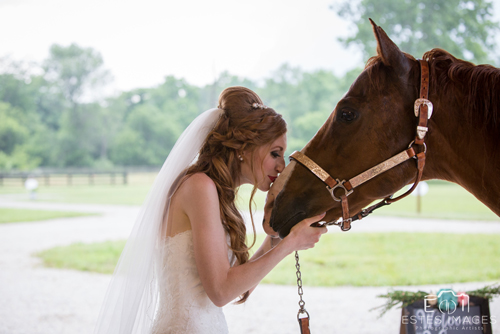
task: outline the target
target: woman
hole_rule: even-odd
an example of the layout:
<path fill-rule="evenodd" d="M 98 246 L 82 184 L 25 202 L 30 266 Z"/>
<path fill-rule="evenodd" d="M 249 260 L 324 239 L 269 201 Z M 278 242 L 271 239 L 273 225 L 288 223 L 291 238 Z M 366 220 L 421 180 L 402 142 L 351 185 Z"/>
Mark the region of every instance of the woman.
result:
<path fill-rule="evenodd" d="M 254 184 L 253 195 L 257 188 L 265 192 L 285 166 L 283 157 L 286 147 L 286 122 L 273 109 L 266 107 L 254 92 L 244 87 L 231 87 L 221 92 L 218 108 L 209 110 L 197 117 L 180 137 L 161 170 L 136 223 L 118 264 L 96 328 L 96 333 L 218 333 L 227 333 L 228 329 L 221 307 L 238 298 L 238 302 L 244 302 L 249 294 L 266 274 L 292 251 L 312 248 L 327 229 L 309 226 L 323 217 L 322 215 L 306 219 L 294 227 L 289 235 L 279 243 L 268 236 L 259 249 L 249 260 L 249 248 L 246 243 L 246 226 L 235 205 L 235 198 L 238 187 L 244 183 Z"/>

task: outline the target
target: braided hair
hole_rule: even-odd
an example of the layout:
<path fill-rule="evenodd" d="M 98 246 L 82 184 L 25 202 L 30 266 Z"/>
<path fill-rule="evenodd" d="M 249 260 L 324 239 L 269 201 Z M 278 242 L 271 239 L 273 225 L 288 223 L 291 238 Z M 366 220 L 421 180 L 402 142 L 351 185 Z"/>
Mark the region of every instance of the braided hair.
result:
<path fill-rule="evenodd" d="M 251 166 L 253 171 L 254 152 L 257 148 L 267 144 L 269 145 L 286 132 L 286 123 L 281 115 L 271 108 L 264 106 L 262 101 L 257 94 L 248 88 L 236 86 L 227 88 L 219 96 L 219 108 L 225 111 L 207 137 L 200 151 L 196 163 L 189 167 L 186 173 L 186 177 L 196 173 L 204 173 L 212 179 L 216 186 L 219 198 L 221 219 L 223 227 L 230 237 L 230 246 L 240 264 L 246 263 L 249 258 L 249 249 L 255 244 L 255 227 L 252 220 L 254 235 L 252 245 L 246 246 L 246 227 L 243 219 L 235 204 L 235 200 L 237 192 L 236 186 L 241 173 L 241 165 L 238 156 L 244 151 L 251 152 Z M 249 205 L 250 211 L 257 185 L 254 183 Z M 248 291 L 241 296 L 239 303 L 243 303 L 248 297 Z M 255 174 L 253 179 L 257 180 Z"/>

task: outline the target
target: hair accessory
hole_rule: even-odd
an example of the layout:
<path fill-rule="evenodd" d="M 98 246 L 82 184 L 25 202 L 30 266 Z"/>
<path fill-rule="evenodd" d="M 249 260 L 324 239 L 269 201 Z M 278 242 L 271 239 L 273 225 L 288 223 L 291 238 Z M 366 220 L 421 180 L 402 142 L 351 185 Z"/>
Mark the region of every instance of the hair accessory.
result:
<path fill-rule="evenodd" d="M 265 105 L 258 103 L 253 103 L 252 106 L 254 109 L 266 109 L 269 108 Z"/>
<path fill-rule="evenodd" d="M 240 155 L 238 155 L 239 160 L 242 161 L 244 160 L 242 156 Z"/>

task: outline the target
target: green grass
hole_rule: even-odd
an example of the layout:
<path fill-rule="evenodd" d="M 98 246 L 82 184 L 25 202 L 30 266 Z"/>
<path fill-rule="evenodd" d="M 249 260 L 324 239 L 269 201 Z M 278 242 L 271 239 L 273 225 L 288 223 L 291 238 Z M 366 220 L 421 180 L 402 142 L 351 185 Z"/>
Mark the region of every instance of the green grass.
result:
<path fill-rule="evenodd" d="M 383 286 L 437 284 L 476 281 L 491 281 L 500 279 L 500 235 L 407 233 L 353 233 L 349 234 L 325 234 L 314 249 L 299 252 L 303 283 L 309 286 L 339 286 L 343 285 L 362 286 Z M 47 266 L 105 273 L 112 273 L 125 242 L 107 242 L 91 244 L 76 244 L 66 247 L 59 247 L 39 253 Z M 271 284 L 292 285 L 296 284 L 294 255 L 291 255 L 279 264 L 262 282 Z M 259 235 L 259 242 L 263 240 L 264 235 Z"/>
<path fill-rule="evenodd" d="M 26 209 L 0 208 L 0 223 L 11 223 L 20 222 L 37 221 L 60 218 L 76 217 L 81 216 L 91 215 L 93 214 L 75 212 L 57 211 L 36 210 Z"/>
<path fill-rule="evenodd" d="M 88 271 L 111 274 L 113 272 L 117 262 L 125 244 L 125 241 L 110 241 L 106 242 L 89 244 L 77 243 L 67 246 L 56 247 L 35 254 L 43 259 L 45 266 L 64 269 L 74 269 L 84 271 Z"/>
<path fill-rule="evenodd" d="M 481 220 L 491 220 L 500 221 L 500 218 L 471 194 L 463 188 L 453 183 L 442 181 L 435 180 L 427 182 L 429 186 L 429 190 L 427 194 L 421 197 L 421 213 L 417 213 L 417 197 L 412 195 L 379 210 L 376 214 L 381 215 L 390 215 L 408 217 L 435 218 L 444 219 Z"/>
<path fill-rule="evenodd" d="M 500 218 L 472 195 L 458 185 L 442 181 L 429 181 L 429 192 L 421 198 L 421 213 L 417 213 L 417 200 L 416 196 L 410 196 L 396 203 L 376 211 L 375 215 L 382 216 L 396 216 L 430 218 L 474 220 L 487 220 L 500 221 Z M 153 177 L 142 176 L 136 180 L 130 175 L 131 182 L 126 185 L 85 185 L 63 186 L 47 186 L 41 185 L 37 194 L 38 201 L 78 203 L 114 204 L 129 205 L 141 205 L 150 189 Z M 0 187 L 0 195 L 13 199 L 28 200 L 28 195 L 22 187 Z M 248 202 L 252 187 L 244 184 L 239 191 L 238 207 L 242 210 L 248 210 Z M 257 191 L 255 201 L 258 210 L 262 210 L 265 202 L 265 193 Z"/>
<path fill-rule="evenodd" d="M 464 234 L 398 233 L 325 234 L 314 249 L 299 252 L 303 283 L 312 286 L 335 286 L 339 285 L 370 286 L 414 285 L 500 280 L 500 235 Z M 295 272 L 295 259 L 289 256 L 273 270 L 262 282 L 268 283 L 292 285 L 296 283 Z"/>
<path fill-rule="evenodd" d="M 151 187 L 151 184 L 131 184 L 127 185 L 86 185 L 60 186 L 40 187 L 37 192 L 37 201 L 48 202 L 83 203 L 96 204 L 138 205 L 141 205 L 145 199 Z M 0 194 L 8 198 L 15 200 L 29 200 L 29 196 L 23 188 L 17 187 L 0 187 Z M 245 185 L 240 188 L 239 193 L 238 205 L 241 210 L 248 210 L 248 205 L 252 187 L 248 185 Z M 258 190 L 254 198 L 257 208 L 263 209 L 266 194 Z"/>
<path fill-rule="evenodd" d="M 150 185 L 96 185 L 92 186 L 86 185 L 76 185 L 74 186 L 60 186 L 40 187 L 37 192 L 37 201 L 48 202 L 80 203 L 99 204 L 134 205 L 141 205 L 150 189 Z M 0 187 L 0 194 L 14 200 L 29 200 L 28 195 L 24 189 L 12 187 Z"/>

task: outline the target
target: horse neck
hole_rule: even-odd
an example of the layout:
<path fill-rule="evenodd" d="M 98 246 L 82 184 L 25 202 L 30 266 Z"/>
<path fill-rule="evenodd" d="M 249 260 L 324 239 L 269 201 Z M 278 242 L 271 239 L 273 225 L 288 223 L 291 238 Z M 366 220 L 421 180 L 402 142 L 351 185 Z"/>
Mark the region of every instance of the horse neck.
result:
<path fill-rule="evenodd" d="M 424 174 L 424 179 L 440 179 L 457 183 L 466 189 L 498 215 L 500 216 L 500 166 L 500 153 L 493 141 L 497 141 L 491 132 L 474 129 L 465 121 L 467 117 L 465 115 L 466 109 L 456 97 L 444 98 L 433 101 L 435 107 L 433 116 L 429 122 L 429 132 L 426 140 L 428 149 Z"/>

